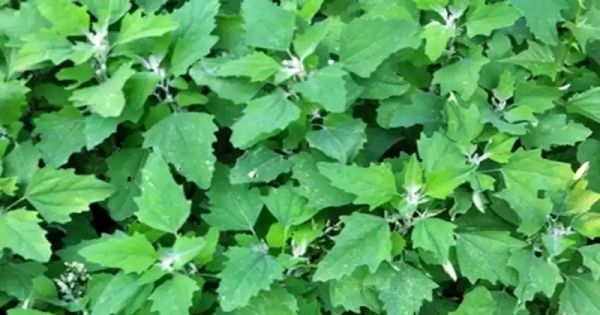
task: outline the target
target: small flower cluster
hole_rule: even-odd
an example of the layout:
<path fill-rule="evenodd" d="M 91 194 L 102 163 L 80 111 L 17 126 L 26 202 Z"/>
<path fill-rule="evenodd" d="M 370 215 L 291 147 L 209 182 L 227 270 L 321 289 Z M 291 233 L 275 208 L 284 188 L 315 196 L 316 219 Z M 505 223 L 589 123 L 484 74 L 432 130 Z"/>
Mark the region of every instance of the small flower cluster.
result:
<path fill-rule="evenodd" d="M 62 300 L 69 302 L 76 301 L 84 296 L 87 284 L 91 277 L 83 264 L 79 262 L 65 262 L 66 269 L 60 277 L 54 280 L 59 289 Z"/>

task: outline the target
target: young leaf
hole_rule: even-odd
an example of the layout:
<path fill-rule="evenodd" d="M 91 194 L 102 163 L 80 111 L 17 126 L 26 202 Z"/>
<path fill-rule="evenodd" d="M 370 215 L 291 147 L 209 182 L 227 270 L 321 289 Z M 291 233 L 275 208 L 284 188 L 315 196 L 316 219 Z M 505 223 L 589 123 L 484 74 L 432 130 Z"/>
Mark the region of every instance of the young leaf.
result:
<path fill-rule="evenodd" d="M 432 21 L 425 26 L 423 32 L 421 36 L 425 39 L 425 53 L 431 61 L 436 61 L 444 52 L 450 39 L 456 35 L 456 26 L 452 24 L 450 25 L 441 24 L 440 22 L 436 21 Z"/>
<path fill-rule="evenodd" d="M 493 30 L 511 26 L 520 16 L 518 11 L 507 3 L 496 3 L 488 5 L 484 4 L 477 7 L 468 14 L 466 26 L 467 28 L 467 33 L 469 37 L 473 37 L 479 35 L 489 36 Z"/>
<path fill-rule="evenodd" d="M 229 248 L 225 254 L 228 259 L 223 270 L 217 275 L 221 281 L 217 290 L 219 297 L 220 306 L 224 311 L 228 312 L 248 305 L 251 298 L 256 296 L 261 291 L 268 290 L 272 283 L 283 278 L 283 267 L 272 257 L 265 253 L 261 245 L 257 245 L 253 248 L 233 247 Z"/>
<path fill-rule="evenodd" d="M 145 134 L 144 147 L 151 148 L 162 155 L 165 161 L 171 164 L 185 177 L 203 189 L 207 189 L 210 185 L 213 174 L 216 159 L 213 153 L 213 149 L 212 144 L 217 140 L 214 134 L 217 130 L 217 126 L 213 122 L 213 116 L 203 113 L 185 112 L 187 113 L 175 113 L 163 119 L 156 124 Z"/>
<path fill-rule="evenodd" d="M 56 170 L 49 167 L 45 167 L 36 171 L 32 176 L 24 194 L 24 198 L 32 204 L 46 221 L 51 222 L 65 223 L 70 221 L 70 215 L 74 213 L 79 213 L 88 210 L 90 203 L 102 201 L 111 195 L 114 191 L 113 186 L 101 181 L 90 175 L 84 176 L 75 174 L 73 170 Z"/>
<path fill-rule="evenodd" d="M 386 164 L 375 165 L 374 163 L 367 168 L 360 167 L 355 165 L 346 165 L 335 163 L 321 162 L 317 164 L 320 173 L 326 177 L 331 181 L 332 185 L 346 192 L 356 195 L 357 197 L 354 201 L 355 204 L 363 204 L 368 205 L 371 210 L 380 206 L 390 201 L 397 193 L 395 179 L 390 166 Z"/>
<path fill-rule="evenodd" d="M 367 266 L 371 272 L 375 272 L 382 262 L 391 260 L 391 253 L 392 245 L 390 239 L 390 232 L 387 222 L 382 218 L 376 216 L 359 213 L 354 213 L 349 216 L 343 216 L 341 220 L 343 221 L 345 225 L 341 233 L 334 238 L 336 244 L 319 263 L 313 278 L 314 281 L 325 281 L 333 279 L 339 279 L 346 275 L 350 275 L 355 269 L 361 266 Z"/>
<path fill-rule="evenodd" d="M 249 77 L 251 82 L 255 82 L 264 81 L 280 70 L 281 66 L 278 62 L 269 56 L 261 52 L 255 52 L 237 59 L 227 62 L 220 67 L 218 71 L 218 75 L 223 76 L 242 76 Z"/>
<path fill-rule="evenodd" d="M 449 259 L 450 248 L 456 244 L 454 237 L 454 230 L 457 226 L 442 219 L 432 218 L 425 218 L 417 221 L 412 232 L 411 238 L 413 242 L 413 246 L 431 252 L 439 264 L 446 263 Z"/>
<path fill-rule="evenodd" d="M 172 277 L 172 278 L 164 282 L 154 290 L 148 299 L 153 302 L 151 310 L 161 315 L 174 315 L 189 314 L 189 309 L 193 303 L 192 299 L 195 292 L 200 289 L 195 280 L 185 275 L 176 273 Z"/>
<path fill-rule="evenodd" d="M 126 15 L 121 22 L 121 27 L 115 43 L 117 45 L 121 45 L 145 38 L 161 36 L 176 29 L 178 26 L 170 16 L 149 14 L 142 17 L 142 10 L 137 10 L 136 12 Z"/>
<path fill-rule="evenodd" d="M 30 259 L 42 262 L 47 262 L 52 255 L 50 242 L 46 238 L 46 231 L 42 229 L 39 225 L 40 220 L 36 212 L 21 209 L 12 211 L 0 213 L 0 238 L 2 242 L 0 249 L 7 248 L 26 259 Z"/>
<path fill-rule="evenodd" d="M 175 181 L 172 176 L 168 166 L 159 153 L 151 153 L 148 158 L 141 172 L 140 197 L 133 198 L 139 209 L 135 214 L 139 221 L 155 229 L 175 234 L 187 219 L 190 214 L 190 203 L 185 197 L 183 190 Z"/>
<path fill-rule="evenodd" d="M 269 211 L 284 227 L 288 228 L 294 225 L 300 224 L 308 220 L 319 211 L 307 206 L 308 201 L 295 193 L 291 185 L 288 184 L 277 188 L 271 188 L 267 196 L 262 197 L 262 199 Z"/>
<path fill-rule="evenodd" d="M 136 233 L 132 235 L 120 234 L 106 235 L 102 236 L 98 241 L 86 246 L 79 250 L 79 254 L 88 261 L 105 267 L 122 269 L 126 273 L 142 273 L 157 261 L 158 255 L 152 245 L 143 234 Z"/>

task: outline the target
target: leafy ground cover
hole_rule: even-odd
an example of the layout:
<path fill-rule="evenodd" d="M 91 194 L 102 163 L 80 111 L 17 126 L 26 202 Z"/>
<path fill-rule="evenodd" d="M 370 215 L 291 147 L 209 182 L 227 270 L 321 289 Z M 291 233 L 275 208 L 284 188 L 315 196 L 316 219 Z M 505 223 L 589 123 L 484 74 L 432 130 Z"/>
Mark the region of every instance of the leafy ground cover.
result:
<path fill-rule="evenodd" d="M 180 315 L 184 314 L 303 315 L 330 314 L 442 314 L 465 315 L 543 314 L 600 315 L 600 205 L 600 3 L 589 0 L 291 0 L 276 2 L 265 0 L 0 0 L 0 311 L 13 315 L 73 314 Z"/>

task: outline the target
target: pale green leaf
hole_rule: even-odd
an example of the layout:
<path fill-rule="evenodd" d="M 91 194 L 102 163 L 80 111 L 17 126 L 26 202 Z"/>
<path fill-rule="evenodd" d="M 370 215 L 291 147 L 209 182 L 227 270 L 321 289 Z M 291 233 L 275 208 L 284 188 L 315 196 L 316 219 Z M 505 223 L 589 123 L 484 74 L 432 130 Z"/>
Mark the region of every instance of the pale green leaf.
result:
<path fill-rule="evenodd" d="M 535 254 L 530 250 L 522 249 L 513 252 L 507 264 L 518 271 L 518 277 L 519 281 L 514 293 L 518 298 L 520 303 L 524 303 L 533 300 L 537 293 L 542 293 L 546 296 L 551 297 L 558 284 L 563 282 L 560 271 L 556 265 L 541 258 L 535 257 Z"/>
<path fill-rule="evenodd" d="M 164 15 L 160 15 L 148 14 L 142 17 L 142 10 L 137 10 L 136 12 L 128 14 L 121 20 L 121 27 L 116 40 L 116 45 L 120 45 L 132 42 L 140 39 L 161 36 L 176 29 L 179 25 L 170 16 Z"/>
<path fill-rule="evenodd" d="M 71 107 L 67 107 L 60 111 L 43 114 L 34 120 L 36 126 L 34 130 L 34 135 L 39 135 L 41 139 L 36 145 L 45 163 L 53 167 L 57 168 L 65 164 L 73 153 L 79 152 L 86 145 L 86 140 L 84 132 L 85 121 L 83 116 L 76 110 Z"/>
<path fill-rule="evenodd" d="M 539 148 L 543 150 L 548 150 L 556 146 L 575 145 L 576 143 L 584 140 L 591 135 L 592 131 L 583 125 L 572 121 L 567 121 L 567 116 L 563 114 L 553 113 L 548 113 L 541 117 L 537 125 L 533 128 L 525 135 L 520 138 L 526 148 Z"/>
<path fill-rule="evenodd" d="M 462 59 L 449 65 L 443 67 L 435 72 L 432 83 L 441 85 L 441 94 L 448 94 L 452 91 L 458 92 L 463 99 L 469 99 L 474 94 L 478 84 L 480 71 L 483 66 L 490 61 L 484 57 L 478 56 L 470 56 Z"/>
<path fill-rule="evenodd" d="M 104 235 L 97 241 L 86 246 L 79 250 L 79 254 L 88 261 L 105 267 L 122 269 L 126 273 L 142 273 L 156 262 L 158 255 L 153 246 L 143 234 L 135 233 L 132 235 L 128 235 L 121 233 L 117 233 L 112 235 Z"/>
<path fill-rule="evenodd" d="M 26 259 L 30 259 L 42 262 L 47 262 L 52 254 L 49 241 L 46 238 L 46 231 L 42 229 L 39 225 L 40 220 L 36 212 L 21 209 L 12 211 L 0 213 L 0 238 L 2 241 L 0 249 L 7 248 Z"/>
<path fill-rule="evenodd" d="M 309 100 L 317 103 L 323 107 L 326 110 L 333 112 L 342 112 L 346 110 L 347 100 L 346 82 L 343 77 L 348 74 L 337 65 L 332 65 L 309 74 L 306 80 L 301 82 L 295 86 L 296 90 Z"/>
<path fill-rule="evenodd" d="M 263 196 L 262 199 L 270 213 L 286 228 L 303 223 L 308 220 L 318 212 L 318 210 L 307 206 L 308 201 L 295 193 L 291 185 L 287 184 L 276 188 L 270 188 L 267 196 Z"/>
<path fill-rule="evenodd" d="M 293 163 L 282 155 L 275 152 L 270 148 L 263 146 L 259 146 L 247 151 L 237 160 L 235 166 L 230 170 L 229 178 L 232 184 L 268 182 L 275 180 L 280 174 L 288 172 L 291 168 Z"/>
<path fill-rule="evenodd" d="M 572 276 L 567 278 L 565 286 L 560 295 L 559 311 L 561 314 L 578 315 L 587 315 L 600 313 L 600 302 L 597 298 L 600 294 L 600 282 L 592 280 L 588 275 L 583 275 L 581 276 Z"/>
<path fill-rule="evenodd" d="M 466 293 L 462 301 L 457 310 L 454 311 L 448 314 L 450 315 L 496 315 L 497 304 L 495 300 L 490 291 L 486 288 L 482 286 L 477 286 L 472 290 Z"/>
<path fill-rule="evenodd" d="M 295 23 L 295 17 L 294 13 L 286 10 L 269 0 L 244 0 L 241 7 L 242 15 L 244 19 L 245 39 L 246 44 L 254 47 L 282 51 L 288 50 L 292 39 Z"/>
<path fill-rule="evenodd" d="M 172 278 L 164 282 L 154 290 L 148 299 L 153 302 L 151 310 L 161 315 L 176 315 L 189 314 L 189 309 L 193 303 L 193 297 L 195 292 L 200 289 L 196 281 L 186 275 L 175 273 Z"/>
<path fill-rule="evenodd" d="M 489 36 L 494 30 L 510 26 L 521 16 L 518 11 L 507 3 L 500 2 L 487 5 L 478 6 L 467 15 L 467 21 L 466 25 L 467 29 L 467 33 L 469 37 L 473 37 L 479 35 Z"/>
<path fill-rule="evenodd" d="M 346 163 L 352 160 L 359 152 L 363 147 L 367 140 L 365 131 L 367 126 L 362 120 L 353 118 L 343 114 L 329 114 L 325 119 L 320 129 L 311 131 L 306 134 L 306 139 L 311 147 L 313 147 L 342 163 Z"/>
<path fill-rule="evenodd" d="M 421 37 L 425 39 L 425 53 L 430 60 L 434 61 L 441 57 L 446 49 L 448 43 L 456 34 L 456 26 L 452 24 L 450 25 L 444 25 L 437 21 L 432 21 L 424 27 Z"/>
<path fill-rule="evenodd" d="M 528 41 L 528 49 L 514 56 L 500 60 L 500 61 L 520 66 L 526 68 L 534 75 L 545 75 L 554 80 L 556 77 L 559 68 L 553 52 L 549 46 L 539 44 L 533 41 Z"/>
<path fill-rule="evenodd" d="M 255 51 L 255 52 L 234 60 L 227 62 L 220 67 L 218 71 L 218 75 L 223 76 L 242 76 L 249 77 L 251 82 L 265 81 L 278 71 L 280 70 L 281 66 L 277 61 L 264 53 Z"/>
<path fill-rule="evenodd" d="M 594 87 L 584 92 L 576 94 L 569 98 L 566 107 L 567 111 L 571 113 L 576 113 L 588 118 L 596 122 L 600 123 L 600 87 Z"/>
<path fill-rule="evenodd" d="M 595 281 L 600 281 L 600 244 L 594 244 L 590 245 L 584 246 L 577 249 L 583 258 L 583 263 L 586 267 L 590 269 L 592 276 Z"/>
<path fill-rule="evenodd" d="M 456 227 L 454 224 L 441 219 L 433 218 L 427 218 L 418 220 L 414 226 L 411 236 L 414 247 L 419 248 L 432 253 L 439 264 L 443 264 L 449 260 L 450 248 L 456 244 L 454 237 L 454 231 Z"/>

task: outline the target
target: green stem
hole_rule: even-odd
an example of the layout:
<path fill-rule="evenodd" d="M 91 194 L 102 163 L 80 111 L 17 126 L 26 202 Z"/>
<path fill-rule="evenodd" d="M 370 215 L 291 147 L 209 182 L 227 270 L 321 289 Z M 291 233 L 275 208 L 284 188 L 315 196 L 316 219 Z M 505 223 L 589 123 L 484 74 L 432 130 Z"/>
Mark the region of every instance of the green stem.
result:
<path fill-rule="evenodd" d="M 7 211 L 11 209 L 15 206 L 21 202 L 25 200 L 25 199 L 26 198 L 22 197 L 20 198 L 5 208 L 4 210 Z"/>

